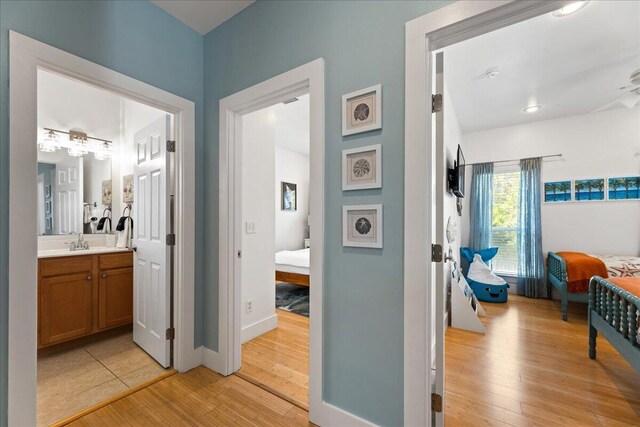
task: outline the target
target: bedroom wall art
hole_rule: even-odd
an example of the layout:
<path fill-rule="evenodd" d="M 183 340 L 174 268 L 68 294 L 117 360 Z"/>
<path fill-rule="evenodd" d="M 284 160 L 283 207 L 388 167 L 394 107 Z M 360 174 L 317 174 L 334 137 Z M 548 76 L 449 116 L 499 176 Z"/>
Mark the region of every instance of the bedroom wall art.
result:
<path fill-rule="evenodd" d="M 281 209 L 285 211 L 296 211 L 297 207 L 297 185 L 293 183 L 281 182 Z"/>
<path fill-rule="evenodd" d="M 565 181 L 545 182 L 544 185 L 544 202 L 547 203 L 563 202 L 567 202 L 572 200 L 572 182 L 569 180 Z"/>
<path fill-rule="evenodd" d="M 600 179 L 594 179 L 574 180 L 574 192 L 576 201 L 601 201 L 605 200 L 605 178 Z"/>
<path fill-rule="evenodd" d="M 382 129 L 382 93 L 381 84 L 350 93 L 342 96 L 342 135 L 345 136 L 378 129 Z"/>
<path fill-rule="evenodd" d="M 361 205 L 343 206 L 343 246 L 348 247 L 383 248 L 383 215 L 382 204 L 375 204 L 373 205 Z"/>
<path fill-rule="evenodd" d="M 633 177 L 608 178 L 608 199 L 612 201 L 617 200 L 640 200 L 640 176 Z"/>
<path fill-rule="evenodd" d="M 381 144 L 345 150 L 342 153 L 342 187 L 343 191 L 352 190 L 378 188 L 382 188 L 382 163 Z"/>

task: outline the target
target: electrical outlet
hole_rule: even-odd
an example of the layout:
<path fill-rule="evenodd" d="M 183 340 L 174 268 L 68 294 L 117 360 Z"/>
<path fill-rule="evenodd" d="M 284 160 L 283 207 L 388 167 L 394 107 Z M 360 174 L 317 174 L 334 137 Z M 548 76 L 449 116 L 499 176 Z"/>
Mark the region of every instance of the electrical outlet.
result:
<path fill-rule="evenodd" d="M 246 312 L 248 313 L 252 312 L 253 306 L 253 301 L 251 300 L 247 300 L 246 303 Z"/>
<path fill-rule="evenodd" d="M 247 221 L 246 224 L 246 234 L 255 234 L 256 232 L 256 222 L 254 221 Z"/>

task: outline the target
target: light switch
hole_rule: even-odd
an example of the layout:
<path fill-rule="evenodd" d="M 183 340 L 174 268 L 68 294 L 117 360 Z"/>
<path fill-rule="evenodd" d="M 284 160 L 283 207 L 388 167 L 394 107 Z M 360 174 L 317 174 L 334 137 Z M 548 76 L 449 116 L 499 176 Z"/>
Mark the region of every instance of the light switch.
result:
<path fill-rule="evenodd" d="M 247 221 L 246 224 L 246 234 L 255 234 L 256 232 L 256 222 L 254 221 Z"/>

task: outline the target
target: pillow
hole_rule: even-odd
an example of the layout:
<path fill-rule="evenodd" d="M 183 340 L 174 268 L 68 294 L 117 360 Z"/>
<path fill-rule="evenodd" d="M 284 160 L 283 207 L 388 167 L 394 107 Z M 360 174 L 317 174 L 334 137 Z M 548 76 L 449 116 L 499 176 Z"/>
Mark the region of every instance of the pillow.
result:
<path fill-rule="evenodd" d="M 488 248 L 475 251 L 470 248 L 466 247 L 462 247 L 460 250 L 462 256 L 467 262 L 472 263 L 474 259 L 474 254 L 480 254 L 482 260 L 486 263 L 492 259 L 497 255 L 499 248 L 497 247 Z"/>
<path fill-rule="evenodd" d="M 476 253 L 474 257 L 467 276 L 467 280 L 474 293 L 479 300 L 487 302 L 507 302 L 507 288 L 510 287 L 505 280 L 494 274 L 487 265 L 483 262 L 480 254 Z"/>

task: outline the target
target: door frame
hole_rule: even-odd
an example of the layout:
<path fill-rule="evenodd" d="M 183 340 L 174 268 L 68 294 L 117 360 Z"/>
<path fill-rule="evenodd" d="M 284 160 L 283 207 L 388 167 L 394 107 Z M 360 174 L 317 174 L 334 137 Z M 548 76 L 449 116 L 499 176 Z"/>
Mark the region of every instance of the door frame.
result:
<path fill-rule="evenodd" d="M 9 31 L 9 40 L 10 155 L 9 224 L 8 379 L 8 425 L 36 425 L 37 319 L 37 266 L 36 200 L 32 191 L 36 188 L 37 142 L 37 69 L 45 69 L 111 91 L 174 115 L 174 134 L 176 141 L 175 165 L 176 225 L 174 311 L 176 334 L 174 349 L 175 368 L 182 373 L 202 363 L 202 351 L 194 348 L 195 198 L 195 106 L 193 102 L 13 31 Z"/>
<path fill-rule="evenodd" d="M 431 395 L 433 381 L 432 368 L 436 353 L 436 342 L 432 340 L 431 332 L 435 326 L 435 265 L 428 261 L 431 257 L 431 243 L 444 243 L 436 241 L 435 221 L 437 204 L 435 187 L 436 155 L 432 131 L 434 123 L 431 112 L 431 97 L 434 93 L 433 51 L 555 10 L 573 2 L 566 0 L 539 0 L 527 1 L 490 0 L 484 1 L 460 1 L 407 22 L 405 28 L 405 119 L 404 260 L 404 425 L 432 425 Z"/>
<path fill-rule="evenodd" d="M 311 421 L 318 424 L 328 424 L 331 420 L 324 414 L 327 403 L 322 401 L 322 351 L 324 224 L 325 105 L 324 74 L 324 59 L 320 58 L 222 99 L 219 103 L 219 320 L 219 365 L 221 373 L 228 375 L 238 370 L 241 363 L 241 276 L 241 259 L 237 255 L 241 247 L 242 226 L 240 189 L 242 168 L 240 120 L 242 115 L 267 107 L 305 93 L 310 94 L 310 227 L 313 231 L 313 242 L 311 251 L 310 278 L 309 391 L 309 416 Z"/>

